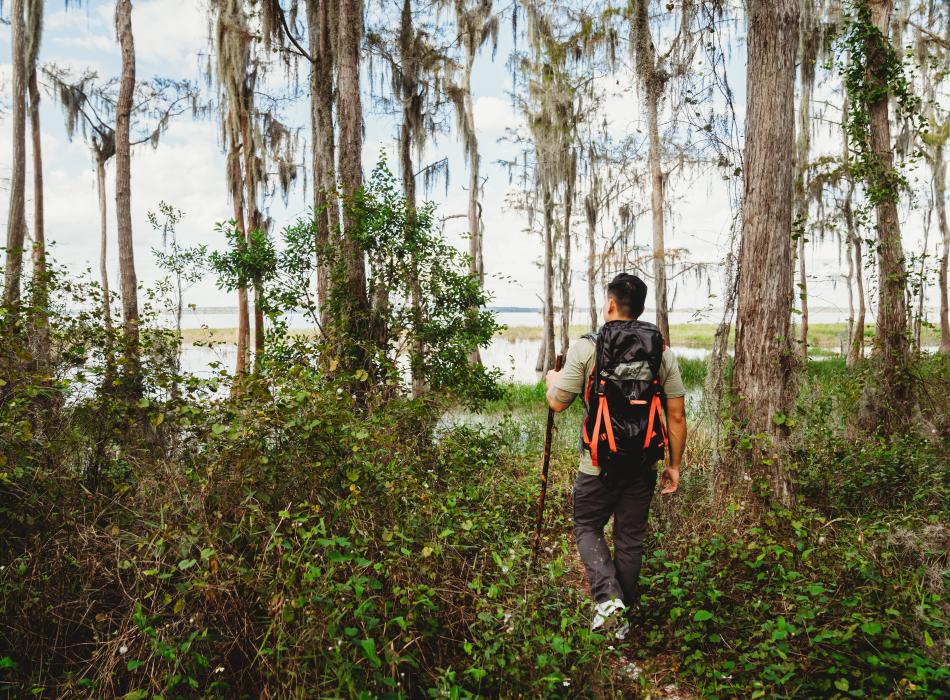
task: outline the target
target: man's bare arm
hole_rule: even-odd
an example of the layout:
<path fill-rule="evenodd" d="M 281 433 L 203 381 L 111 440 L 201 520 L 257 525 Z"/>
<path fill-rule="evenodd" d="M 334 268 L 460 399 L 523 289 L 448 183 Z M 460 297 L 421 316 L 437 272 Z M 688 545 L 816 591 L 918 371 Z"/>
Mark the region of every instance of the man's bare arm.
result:
<path fill-rule="evenodd" d="M 547 393 L 546 396 L 549 407 L 556 412 L 561 412 L 567 409 L 578 395 L 576 394 L 559 389 L 556 385 L 560 372 L 552 370 L 547 373 L 546 378 Z"/>
<path fill-rule="evenodd" d="M 679 481 L 679 472 L 685 447 L 687 435 L 687 427 L 685 413 L 685 397 L 668 398 L 666 408 L 667 426 L 669 441 L 669 458 L 660 480 L 661 493 L 665 494 L 672 493 L 677 490 Z"/>

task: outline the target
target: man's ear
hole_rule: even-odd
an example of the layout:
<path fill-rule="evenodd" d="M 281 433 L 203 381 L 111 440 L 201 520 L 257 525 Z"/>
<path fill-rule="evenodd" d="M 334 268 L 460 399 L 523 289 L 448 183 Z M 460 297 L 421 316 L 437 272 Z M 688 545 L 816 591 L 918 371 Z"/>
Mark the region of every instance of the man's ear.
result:
<path fill-rule="evenodd" d="M 604 313 L 605 317 L 615 315 L 617 306 L 614 297 L 608 296 L 605 303 L 605 309 Z"/>

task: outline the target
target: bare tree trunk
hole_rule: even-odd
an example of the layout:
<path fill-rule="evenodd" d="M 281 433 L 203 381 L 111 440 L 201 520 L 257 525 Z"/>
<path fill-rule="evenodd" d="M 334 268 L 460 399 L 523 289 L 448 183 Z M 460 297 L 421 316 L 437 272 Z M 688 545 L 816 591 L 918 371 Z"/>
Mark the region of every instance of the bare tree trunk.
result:
<path fill-rule="evenodd" d="M 633 39 L 638 75 L 642 90 L 643 106 L 647 121 L 648 161 L 651 185 L 652 251 L 657 325 L 665 340 L 669 345 L 668 292 L 666 262 L 664 220 L 665 198 L 665 178 L 662 169 L 662 154 L 658 121 L 659 102 L 670 76 L 658 63 L 657 52 L 650 32 L 649 19 L 650 1 L 638 0 L 633 18 Z"/>
<path fill-rule="evenodd" d="M 135 88 L 136 64 L 131 18 L 132 8 L 131 0 L 117 0 L 115 17 L 116 31 L 122 54 L 122 72 L 116 111 L 116 210 L 120 272 L 120 286 L 123 309 L 123 319 L 127 350 L 132 355 L 132 371 L 136 373 L 139 337 L 138 326 L 137 284 L 134 260 L 131 202 L 130 146 L 129 135 L 131 115 Z"/>
<path fill-rule="evenodd" d="M 471 91 L 471 78 L 479 40 L 470 23 L 471 17 L 462 13 L 462 4 L 456 4 L 457 17 L 460 24 L 465 21 L 464 28 L 460 29 L 460 38 L 464 46 L 465 54 L 465 61 L 460 88 L 461 97 L 455 99 L 461 125 L 465 156 L 469 165 L 468 180 L 467 223 L 469 232 L 469 274 L 477 279 L 480 287 L 484 287 L 484 273 L 481 212 L 479 203 L 480 195 L 480 156 L 474 116 L 474 109 Z M 481 364 L 480 350 L 476 347 L 470 354 L 470 363 Z"/>
<path fill-rule="evenodd" d="M 20 300 L 20 292 L 26 225 L 25 214 L 26 144 L 25 123 L 26 89 L 23 6 L 23 0 L 13 0 L 10 7 L 12 67 L 12 162 L 7 233 L 3 304 L 7 309 L 8 317 L 16 321 Z"/>
<path fill-rule="evenodd" d="M 848 312 L 846 338 L 841 344 L 841 355 L 847 358 L 854 331 L 855 316 L 854 289 L 854 261 L 852 249 L 852 243 L 850 235 L 845 235 L 845 251 L 847 260 L 845 277 L 847 286 L 848 304 Z M 839 260 L 841 242 L 839 237 Z"/>
<path fill-rule="evenodd" d="M 807 360 L 808 356 L 808 341 L 809 319 L 808 302 L 807 279 L 805 257 L 805 237 L 803 228 L 802 233 L 798 240 L 798 252 L 799 292 L 801 307 L 799 350 L 803 361 Z"/>
<path fill-rule="evenodd" d="M 856 293 L 858 301 L 858 308 L 847 362 L 847 366 L 853 367 L 864 358 L 864 342 L 866 311 L 866 303 L 863 278 L 863 254 L 862 249 L 863 245 L 860 237 L 855 231 L 852 237 L 852 247 L 854 258 Z"/>
<path fill-rule="evenodd" d="M 261 215 L 258 206 L 258 178 L 255 160 L 256 158 L 257 146 L 250 121 L 253 106 L 249 105 L 242 115 L 241 124 L 244 166 L 243 165 L 245 196 L 244 207 L 246 211 L 246 226 L 245 239 L 248 246 L 253 245 L 252 237 L 262 229 Z M 253 310 L 254 316 L 254 367 L 257 368 L 264 351 L 264 325 L 262 301 L 263 291 L 260 278 L 251 279 L 254 296 Z"/>
<path fill-rule="evenodd" d="M 651 183 L 651 206 L 653 246 L 653 267 L 657 324 L 667 344 L 671 343 L 669 329 L 664 220 L 665 196 L 664 192 L 665 178 L 662 170 L 661 151 L 658 122 L 658 103 L 660 95 L 648 89 L 645 95 L 645 108 L 647 115 L 648 143 L 648 161 Z"/>
<path fill-rule="evenodd" d="M 596 292 L 596 255 L 597 251 L 596 240 L 596 229 L 598 214 L 598 205 L 597 198 L 599 194 L 596 182 L 591 192 L 585 198 L 585 212 L 587 220 L 587 236 L 588 250 L 587 261 L 588 301 L 590 321 L 590 332 L 596 332 L 598 328 L 598 318 Z"/>
<path fill-rule="evenodd" d="M 400 157 L 404 194 L 406 199 L 409 215 L 414 217 L 416 208 L 416 185 L 411 153 L 412 149 L 408 110 L 411 109 L 406 101 L 404 109 L 403 122 L 400 133 Z M 423 362 L 425 347 L 420 338 L 414 342 L 415 361 L 411 362 L 412 394 L 414 398 L 421 396 L 425 391 L 425 386 Z M 416 256 L 412 253 L 411 266 L 412 270 L 410 283 L 411 293 L 411 305 L 414 322 L 417 327 L 421 324 L 422 293 L 418 273 Z M 386 294 L 388 304 L 388 291 L 381 283 L 378 292 Z M 411 19 L 411 13 L 406 9 L 402 15 Z M 404 8 L 409 8 L 408 0 L 405 1 Z"/>
<path fill-rule="evenodd" d="M 726 270 L 724 305 L 723 313 L 714 336 L 712 349 L 707 362 L 707 373 L 703 388 L 703 408 L 709 421 L 711 434 L 713 477 L 710 481 L 710 490 L 713 494 L 722 486 L 727 488 L 730 482 L 728 470 L 723 475 L 722 462 L 724 443 L 724 420 L 723 409 L 726 399 L 725 367 L 728 356 L 730 333 L 735 315 L 738 290 L 736 282 L 735 231 L 731 235 L 730 248 L 723 265 Z"/>
<path fill-rule="evenodd" d="M 876 206 L 879 299 L 877 313 L 875 343 L 875 359 L 881 373 L 880 380 L 870 382 L 865 388 L 865 401 L 858 421 L 866 429 L 882 428 L 886 434 L 910 420 L 915 406 L 912 378 L 909 369 L 907 300 L 905 295 L 907 279 L 895 196 L 886 196 Z M 889 113 L 889 97 L 885 90 L 881 96 L 866 105 L 870 123 L 870 145 L 878 162 L 878 172 L 889 178 L 893 171 L 893 157 Z M 892 0 L 870 0 L 871 20 L 883 36 L 887 38 L 892 9 Z M 878 73 L 887 69 L 887 57 L 874 55 L 889 48 L 883 38 L 880 46 L 872 46 L 868 58 L 868 79 L 884 85 L 887 77 Z"/>
<path fill-rule="evenodd" d="M 926 264 L 928 253 L 929 237 L 935 203 L 931 200 L 928 208 L 924 215 L 924 235 L 921 255 L 919 261 L 917 297 L 917 308 L 913 320 L 913 348 L 915 352 L 919 353 L 921 349 L 921 335 L 924 312 L 924 305 L 926 293 Z"/>
<path fill-rule="evenodd" d="M 799 5 L 796 0 L 750 0 L 748 4 L 747 115 L 745 129 L 743 226 L 739 270 L 735 368 L 732 382 L 737 418 L 745 434 L 767 436 L 767 441 L 760 442 L 751 460 L 768 480 L 773 498 L 786 504 L 792 501 L 791 484 L 782 452 L 787 431 L 784 419 L 791 409 L 794 393 L 793 370 L 795 365 L 789 336 L 791 307 L 791 248 L 794 153 L 794 74 Z M 736 470 L 745 469 L 746 455 L 736 460 Z"/>
<path fill-rule="evenodd" d="M 572 150 L 568 158 L 569 163 L 565 187 L 561 271 L 561 352 L 566 355 L 570 345 L 571 297 L 570 293 L 571 277 L 571 220 L 575 190 L 577 152 Z"/>
<path fill-rule="evenodd" d="M 554 254 L 553 227 L 553 200 L 549 187 L 545 184 L 543 195 L 544 217 L 544 321 L 543 352 L 544 360 L 541 366 L 541 372 L 545 373 L 554 367 L 555 357 L 554 306 L 554 266 L 553 262 Z"/>
<path fill-rule="evenodd" d="M 110 288 L 107 262 L 108 240 L 107 212 L 106 177 L 106 161 L 97 155 L 96 161 L 97 187 L 100 221 L 100 256 L 99 261 L 100 281 L 103 297 L 103 305 L 102 312 L 104 325 L 107 331 L 112 331 L 112 323 L 110 297 Z"/>
<path fill-rule="evenodd" d="M 480 183 L 480 157 L 474 117 L 474 108 L 471 93 L 471 78 L 475 56 L 475 45 L 467 46 L 466 61 L 462 84 L 466 148 L 469 164 L 468 208 L 467 213 L 470 241 L 470 273 L 478 278 L 480 285 L 484 285 L 484 266 L 482 255 L 481 223 L 479 213 Z"/>
<path fill-rule="evenodd" d="M 235 222 L 237 229 L 239 246 L 245 247 L 247 239 L 244 209 L 244 195 L 240 159 L 240 140 L 238 134 L 232 134 L 230 139 L 231 145 L 228 157 L 228 176 Z M 242 377 L 247 373 L 249 356 L 250 330 L 249 302 L 246 285 L 242 284 L 237 288 L 238 298 L 238 328 L 235 376 L 239 384 Z"/>
<path fill-rule="evenodd" d="M 318 248 L 317 275 L 317 296 L 322 321 L 326 321 L 324 311 L 327 302 L 329 286 L 328 271 L 325 265 L 320 262 L 320 257 L 338 228 L 337 201 L 331 194 L 335 189 L 335 156 L 333 118 L 333 26 L 330 14 L 330 0 L 307 0 L 306 5 L 310 49 L 312 61 L 310 78 L 311 94 L 312 176 L 314 192 L 314 206 L 316 221 L 316 240 Z"/>
<path fill-rule="evenodd" d="M 48 276 L 45 239 L 44 193 L 40 119 L 40 97 L 35 64 L 30 69 L 28 85 L 29 92 L 34 196 L 34 242 L 32 254 L 33 270 L 33 292 L 34 322 L 36 337 L 36 349 L 38 358 L 44 362 L 48 360 L 49 352 L 49 338 L 47 320 L 48 294 Z"/>
<path fill-rule="evenodd" d="M 945 353 L 950 353 L 950 305 L 948 305 L 948 259 L 950 259 L 950 226 L 948 222 L 946 207 L 946 165 L 943 145 L 939 145 L 934 149 L 933 172 L 934 197 L 936 206 L 938 227 L 940 231 L 942 242 L 942 247 L 938 270 L 938 278 L 940 302 L 940 331 L 941 335 L 940 352 Z"/>
<path fill-rule="evenodd" d="M 820 35 L 820 21 L 816 16 L 815 0 L 801 0 L 800 6 L 799 26 L 798 30 L 800 91 L 797 115 L 793 217 L 793 229 L 797 238 L 790 241 L 793 247 L 792 256 L 798 267 L 798 297 L 800 301 L 801 320 L 798 350 L 804 362 L 808 356 L 808 329 L 809 325 L 807 279 L 805 251 L 809 213 L 807 182 L 807 173 L 811 147 L 811 108 Z"/>
<path fill-rule="evenodd" d="M 362 0 L 339 0 L 338 9 L 336 64 L 337 70 L 337 114 L 339 133 L 339 170 L 341 186 L 345 196 L 352 197 L 362 188 L 362 110 L 360 92 L 360 50 L 364 24 Z M 348 282 L 348 300 L 350 307 L 345 320 L 352 340 L 365 339 L 370 329 L 364 256 L 353 232 L 357 224 L 348 210 L 342 243 Z M 363 363 L 362 354 L 357 352 L 356 362 L 360 367 Z"/>
<path fill-rule="evenodd" d="M 469 251 L 470 259 L 470 266 L 469 273 L 477 279 L 480 287 L 484 287 L 485 275 L 483 257 L 481 223 L 479 201 L 479 160 L 478 145 L 473 135 L 469 156 L 469 192 L 467 217 L 470 233 Z M 470 354 L 470 361 L 474 364 L 481 364 L 480 349 L 476 347 Z M 466 92 L 466 111 L 471 114 L 471 98 L 470 93 Z M 474 119 L 472 115 L 470 127 L 474 130 Z"/>
<path fill-rule="evenodd" d="M 850 144 L 848 130 L 842 127 L 842 162 L 846 169 L 846 190 L 843 210 L 849 246 L 849 267 L 853 266 L 855 289 L 858 305 L 857 315 L 850 331 L 848 352 L 846 362 L 847 367 L 855 367 L 864 357 L 864 331 L 866 308 L 863 279 L 863 265 L 862 242 L 855 224 L 853 206 L 854 183 L 850 171 Z M 845 94 L 842 110 L 846 114 L 848 110 L 848 96 Z"/>

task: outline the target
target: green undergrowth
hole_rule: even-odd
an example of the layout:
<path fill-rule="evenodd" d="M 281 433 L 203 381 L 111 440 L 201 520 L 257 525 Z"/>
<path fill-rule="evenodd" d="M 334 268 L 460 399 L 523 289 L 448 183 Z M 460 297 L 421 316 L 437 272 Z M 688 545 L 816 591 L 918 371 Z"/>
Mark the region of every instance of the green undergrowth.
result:
<path fill-rule="evenodd" d="M 747 697 L 943 697 L 950 678 L 946 667 L 948 614 L 946 592 L 950 532 L 944 520 L 917 515 L 827 517 L 806 506 L 754 520 L 743 516 L 741 503 L 734 503 L 722 514 L 703 508 L 701 526 L 697 512 L 687 516 L 674 505 L 656 519 L 643 574 L 642 622 L 636 640 L 640 658 L 664 657 L 672 660 L 667 672 L 687 681 L 700 696 L 714 698 Z"/>
<path fill-rule="evenodd" d="M 228 399 L 214 383 L 190 379 L 172 397 L 145 399 L 124 411 L 63 381 L 25 376 L 6 386 L 0 421 L 6 433 L 0 482 L 0 692 L 11 696 L 163 698 L 272 697 L 657 697 L 653 678 L 701 697 L 943 697 L 948 683 L 948 519 L 945 396 L 939 393 L 921 409 L 932 433 L 879 440 L 849 438 L 845 428 L 861 378 L 833 361 L 809 362 L 792 422 L 798 504 L 791 510 L 761 513 L 746 499 L 711 502 L 703 423 L 690 416 L 697 453 L 688 457 L 679 493 L 655 500 L 642 575 L 643 600 L 633 637 L 624 645 L 589 632 L 590 603 L 570 535 L 571 485 L 576 468 L 580 403 L 557 418 L 540 561 L 531 563 L 545 414 L 543 386 L 511 386 L 479 416 L 419 401 L 385 400 L 359 407 L 349 389 L 301 368 L 267 375 L 267 382 Z M 945 357 L 920 365 L 931 387 L 940 387 L 947 375 Z M 683 365 L 688 385 L 697 387 L 705 367 Z M 644 670 L 637 681 L 620 669 L 632 659 Z M 50 410 L 26 410 L 39 395 Z M 101 423 L 125 428 L 104 435 Z"/>
<path fill-rule="evenodd" d="M 922 382 L 921 430 L 887 439 L 850 435 L 847 422 L 859 403 L 862 373 L 846 369 L 843 359 L 811 360 L 801 373 L 798 406 L 791 419 L 794 430 L 791 456 L 799 500 L 793 509 L 761 513 L 750 498 L 714 504 L 710 495 L 708 456 L 694 452 L 687 458 L 680 491 L 671 498 L 655 498 L 641 580 L 643 597 L 633 638 L 623 649 L 643 669 L 641 695 L 657 696 L 652 677 L 703 698 L 801 697 L 934 698 L 947 697 L 950 612 L 947 596 L 950 573 L 950 478 L 945 417 L 948 358 L 925 358 L 915 369 Z M 570 470 L 580 412 L 572 406 L 571 415 L 560 417 L 556 456 Z M 691 414 L 692 446 L 704 444 L 702 423 Z M 699 361 L 694 372 L 681 362 L 684 375 L 703 376 L 706 363 Z M 540 402 L 544 393 L 539 389 L 524 393 L 525 401 Z M 539 403 L 532 424 L 544 425 Z M 516 413 L 528 410 L 528 405 L 508 404 Z M 565 538 L 571 525 L 559 523 Z"/>
<path fill-rule="evenodd" d="M 950 472 L 945 417 L 948 393 L 930 400 L 949 386 L 947 357 L 922 359 L 916 369 L 924 384 L 919 427 L 908 434 L 885 439 L 850 434 L 847 422 L 858 406 L 862 376 L 835 359 L 809 362 L 802 375 L 790 459 L 799 501 L 793 509 L 761 513 L 750 499 L 739 496 L 715 506 L 709 498 L 709 470 L 686 471 L 680 492 L 654 509 L 642 580 L 644 592 L 634 654 L 646 664 L 662 659 L 659 672 L 690 686 L 700 697 L 803 697 L 946 698 L 950 675 L 950 605 L 946 594 L 950 578 Z"/>
<path fill-rule="evenodd" d="M 173 405 L 141 402 L 139 421 L 183 437 L 172 449 L 149 448 L 143 436 L 138 449 L 111 455 L 101 494 L 82 487 L 84 462 L 91 446 L 79 418 L 60 415 L 59 431 L 36 425 L 32 431 L 60 461 L 26 460 L 24 470 L 0 480 L 0 524 L 4 529 L 0 578 L 0 691 L 15 695 L 148 698 L 273 697 L 544 697 L 609 694 L 612 682 L 603 637 L 590 633 L 582 591 L 566 583 L 569 553 L 564 542 L 548 541 L 542 563 L 532 567 L 532 535 L 537 494 L 534 441 L 541 430 L 501 419 L 492 430 L 452 426 L 431 439 L 435 412 L 425 404 L 396 401 L 376 406 L 368 416 L 355 407 L 347 392 L 302 375 L 286 378 L 273 394 L 255 392 L 224 401 L 182 400 Z M 552 484 L 548 522 L 567 522 L 565 485 Z"/>

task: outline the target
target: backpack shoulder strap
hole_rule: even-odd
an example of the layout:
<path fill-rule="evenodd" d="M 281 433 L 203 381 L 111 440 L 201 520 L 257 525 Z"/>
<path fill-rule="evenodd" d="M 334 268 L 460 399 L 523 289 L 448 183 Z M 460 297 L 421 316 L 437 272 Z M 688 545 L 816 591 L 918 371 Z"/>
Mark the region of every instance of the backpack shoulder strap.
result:
<path fill-rule="evenodd" d="M 583 399 L 586 406 L 589 407 L 589 397 L 592 385 L 597 372 L 597 354 L 598 332 L 588 332 L 580 337 L 589 341 L 595 346 L 594 353 L 594 362 L 590 373 L 585 382 L 585 390 L 583 395 Z"/>

